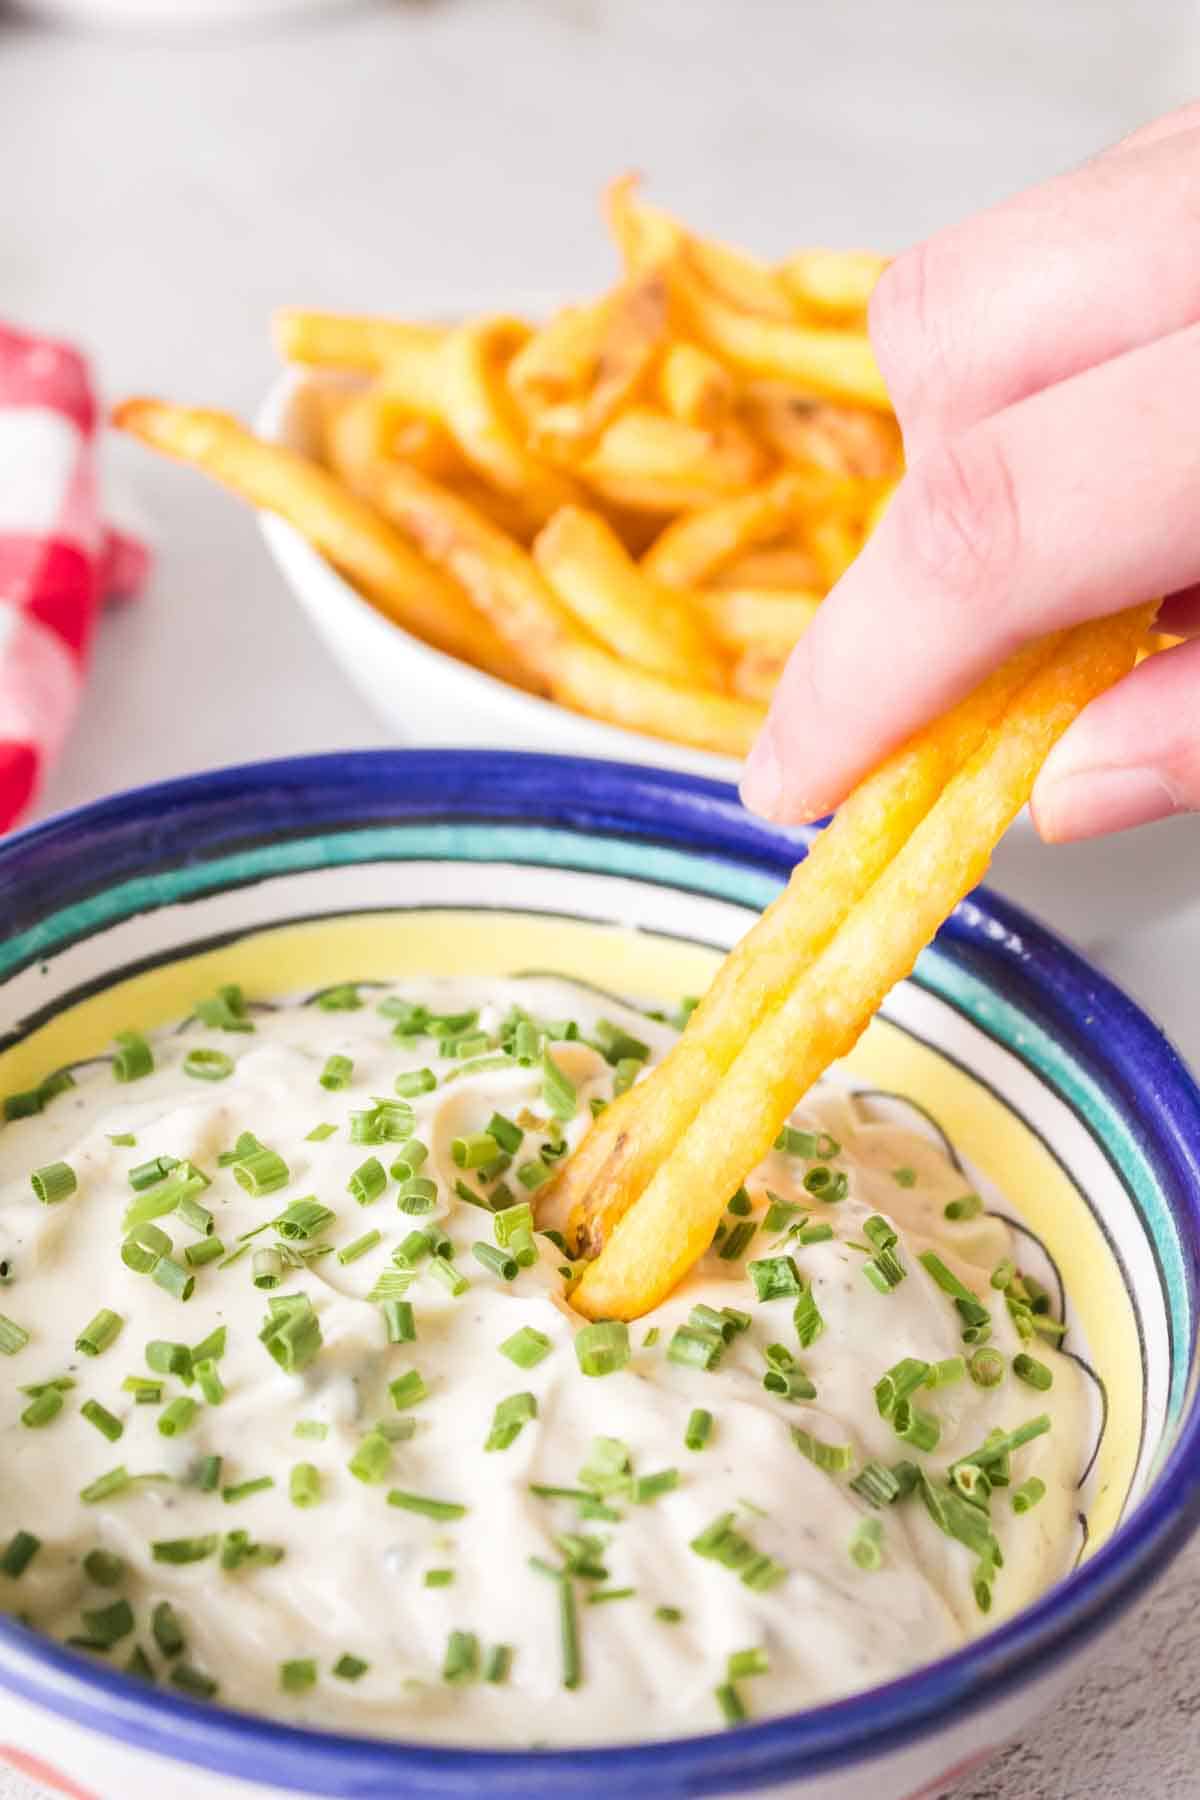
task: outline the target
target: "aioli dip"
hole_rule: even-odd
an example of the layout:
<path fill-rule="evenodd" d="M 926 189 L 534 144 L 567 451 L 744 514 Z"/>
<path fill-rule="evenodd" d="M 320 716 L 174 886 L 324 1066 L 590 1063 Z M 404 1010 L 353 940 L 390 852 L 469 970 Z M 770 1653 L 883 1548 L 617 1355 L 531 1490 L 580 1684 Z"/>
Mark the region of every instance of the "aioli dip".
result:
<path fill-rule="evenodd" d="M 809 1706 L 886 1680 L 954 1648 L 1027 1603 L 1070 1567 L 1091 1402 L 1035 1283 L 1014 1282 L 1015 1235 L 984 1208 L 939 1141 L 828 1084 L 798 1109 L 788 1135 L 732 1201 L 712 1250 L 671 1298 L 635 1325 L 590 1327 L 570 1308 L 571 1257 L 541 1226 L 554 1228 L 551 1175 L 598 1107 L 670 1047 L 675 1028 L 585 987 L 539 978 L 358 984 L 270 1007 L 224 989 L 181 1028 L 124 1042 L 117 1062 L 78 1067 L 72 1086 L 17 1098 L 0 1138 L 1 1349 L 0 1605 L 47 1632 L 181 1691 L 313 1726 L 464 1744 L 568 1744 L 669 1736 Z M 1018 1434 L 1008 1455 L 988 1434 Z"/>

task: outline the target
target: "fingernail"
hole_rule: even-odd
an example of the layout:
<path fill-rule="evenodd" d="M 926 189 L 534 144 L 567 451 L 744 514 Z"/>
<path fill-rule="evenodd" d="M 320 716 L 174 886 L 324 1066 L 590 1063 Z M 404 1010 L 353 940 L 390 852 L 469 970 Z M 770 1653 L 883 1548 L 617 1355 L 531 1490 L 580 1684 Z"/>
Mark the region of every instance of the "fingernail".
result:
<path fill-rule="evenodd" d="M 1034 797 L 1034 816 L 1040 835 L 1048 842 L 1064 842 L 1120 831 L 1166 818 L 1180 809 L 1182 799 L 1166 776 L 1151 767 L 1105 768 L 1077 772 L 1053 781 L 1043 793 L 1039 788 Z"/>
<path fill-rule="evenodd" d="M 782 767 L 769 726 L 760 733 L 751 751 L 742 775 L 739 791 L 743 804 L 750 810 L 769 820 L 777 819 L 781 808 L 784 790 Z"/>

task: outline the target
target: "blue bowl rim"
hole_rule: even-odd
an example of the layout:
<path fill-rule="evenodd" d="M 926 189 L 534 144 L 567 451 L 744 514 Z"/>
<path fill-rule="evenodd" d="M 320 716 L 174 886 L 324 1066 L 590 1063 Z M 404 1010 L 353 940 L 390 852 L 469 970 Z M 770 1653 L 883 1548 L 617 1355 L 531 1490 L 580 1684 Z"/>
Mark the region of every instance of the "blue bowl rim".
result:
<path fill-rule="evenodd" d="M 624 1745 L 527 1751 L 454 1748 L 317 1731 L 197 1703 L 134 1682 L 0 1618 L 0 1685 L 64 1718 L 135 1747 L 278 1788 L 356 1799 L 404 1792 L 414 1796 L 625 1795 L 740 1792 L 870 1760 L 940 1730 L 1052 1672 L 1135 1600 L 1200 1524 L 1200 1399 L 1194 1378 L 1178 1434 L 1145 1499 L 1087 1563 L 1010 1621 L 951 1655 L 862 1694 L 722 1733 Z M 173 846 L 180 860 L 228 839 L 230 825 L 254 822 L 259 834 L 303 835 L 324 795 L 348 826 L 368 817 L 485 817 L 655 838 L 785 875 L 812 831 L 782 832 L 744 814 L 731 787 L 708 778 L 589 758 L 475 750 L 382 750 L 341 752 L 249 763 L 136 788 L 28 827 L 0 844 L 0 909 L 45 882 L 55 890 L 83 840 L 92 851 L 133 831 L 128 857 L 161 866 Z M 1018 907 L 978 888 L 939 933 L 939 945 L 1011 997 L 1082 1056 L 1123 1108 L 1161 1180 L 1187 1255 L 1193 1308 L 1200 1281 L 1200 1089 L 1164 1035 L 1116 985 Z"/>

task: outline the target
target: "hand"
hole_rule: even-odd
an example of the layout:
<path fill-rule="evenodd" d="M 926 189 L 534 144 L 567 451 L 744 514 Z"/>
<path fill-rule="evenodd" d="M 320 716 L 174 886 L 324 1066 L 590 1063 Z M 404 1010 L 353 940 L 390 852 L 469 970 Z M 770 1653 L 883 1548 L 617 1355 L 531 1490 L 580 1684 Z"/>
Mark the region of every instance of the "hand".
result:
<path fill-rule="evenodd" d="M 1075 171 L 934 237 L 888 266 L 871 301 L 871 334 L 904 434 L 908 473 L 865 549 L 824 603 L 790 659 L 744 777 L 743 797 L 754 810 L 786 823 L 820 817 L 893 747 L 1031 637 L 1165 594 L 1160 629 L 1200 639 L 1200 104 L 1161 120 Z M 1036 784 L 1032 810 L 1043 838 L 1062 841 L 1120 829 L 1200 806 L 1200 640 L 1151 658 L 1084 711 L 1051 754 Z"/>

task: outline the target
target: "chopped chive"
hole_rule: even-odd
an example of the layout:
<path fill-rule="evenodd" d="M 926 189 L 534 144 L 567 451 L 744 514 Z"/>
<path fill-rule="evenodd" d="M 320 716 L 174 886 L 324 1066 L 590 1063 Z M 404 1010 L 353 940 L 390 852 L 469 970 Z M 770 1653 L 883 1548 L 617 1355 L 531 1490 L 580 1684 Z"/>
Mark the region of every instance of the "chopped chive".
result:
<path fill-rule="evenodd" d="M 713 1425 L 713 1415 L 704 1409 L 697 1408 L 690 1413 L 685 1430 L 684 1438 L 685 1446 L 692 1451 L 702 1450 L 707 1444 L 711 1436 Z"/>
<path fill-rule="evenodd" d="M 524 1133 L 521 1127 L 500 1113 L 493 1113 L 487 1124 L 486 1130 L 497 1142 L 505 1153 L 514 1156 L 523 1141 Z"/>
<path fill-rule="evenodd" d="M 211 1699 L 218 1691 L 218 1683 L 212 1678 L 182 1659 L 172 1665 L 169 1678 L 171 1683 L 190 1696 L 201 1699 Z"/>
<path fill-rule="evenodd" d="M 41 1540 L 28 1531 L 20 1529 L 13 1536 L 0 1554 L 0 1572 L 13 1579 L 19 1579 L 41 1548 Z"/>
<path fill-rule="evenodd" d="M 634 1597 L 637 1591 L 632 1587 L 595 1588 L 586 1594 L 586 1604 L 595 1605 Z"/>
<path fill-rule="evenodd" d="M 394 1379 L 389 1385 L 389 1391 L 394 1407 L 398 1410 L 406 1410 L 428 1398 L 428 1389 L 420 1371 L 413 1369 Z"/>
<path fill-rule="evenodd" d="M 329 1427 L 325 1422 L 314 1419 L 302 1419 L 297 1421 L 293 1427 L 293 1436 L 297 1438 L 319 1441 L 323 1441 L 328 1437 Z"/>
<path fill-rule="evenodd" d="M 191 1296 L 195 1286 L 195 1278 L 186 1267 L 175 1261 L 171 1256 L 164 1254 L 159 1256 L 150 1272 L 151 1279 L 173 1297 L 185 1303 Z"/>
<path fill-rule="evenodd" d="M 225 1052 L 217 1049 L 198 1047 L 189 1051 L 183 1060 L 183 1072 L 191 1078 L 211 1082 L 217 1082 L 228 1078 L 234 1071 L 234 1060 Z"/>
<path fill-rule="evenodd" d="M 901 1496 L 901 1484 L 892 1470 L 875 1461 L 868 1461 L 849 1484 L 850 1488 L 871 1505 L 877 1507 L 893 1504 Z"/>
<path fill-rule="evenodd" d="M 130 1393 L 137 1404 L 157 1404 L 162 1400 L 163 1384 L 140 1376 L 131 1375 L 124 1378 L 122 1385 L 123 1391 Z"/>
<path fill-rule="evenodd" d="M 587 1376 L 604 1376 L 620 1370 L 628 1362 L 630 1354 L 628 1327 L 623 1321 L 600 1321 L 585 1326 L 575 1335 L 574 1346 L 578 1364 L 582 1373 Z"/>
<path fill-rule="evenodd" d="M 366 1484 L 375 1484 L 383 1481 L 389 1472 L 392 1458 L 392 1446 L 385 1435 L 377 1430 L 372 1430 L 361 1439 L 357 1448 L 347 1465 L 348 1469 L 357 1479 Z"/>
<path fill-rule="evenodd" d="M 401 1212 L 411 1215 L 421 1215 L 431 1212 L 436 1204 L 438 1195 L 437 1182 L 427 1177 L 416 1175 L 410 1177 L 402 1183 L 397 1198 L 397 1206 Z"/>
<path fill-rule="evenodd" d="M 394 1082 L 395 1093 L 402 1098 L 410 1099 L 435 1090 L 437 1086 L 437 1078 L 431 1069 L 424 1067 L 417 1070 L 403 1072 L 397 1075 Z"/>
<path fill-rule="evenodd" d="M 156 1373 L 181 1377 L 186 1382 L 192 1380 L 192 1354 L 186 1345 L 160 1340 L 152 1340 L 146 1344 L 145 1355 L 147 1366 Z"/>
<path fill-rule="evenodd" d="M 423 1586 L 430 1588 L 439 1588 L 453 1585 L 455 1578 L 455 1572 L 452 1568 L 444 1567 L 431 1568 L 426 1571 L 423 1578 Z"/>
<path fill-rule="evenodd" d="M 219 1542 L 219 1534 L 214 1533 L 195 1537 L 154 1541 L 150 1546 L 153 1559 L 159 1563 L 181 1566 L 203 1561 L 216 1552 Z"/>
<path fill-rule="evenodd" d="M 518 1367 L 524 1369 L 532 1368 L 549 1354 L 553 1344 L 549 1337 L 532 1327 L 524 1326 L 498 1346 L 499 1350 Z"/>
<path fill-rule="evenodd" d="M 15 1355 L 30 1342 L 30 1333 L 23 1327 L 5 1315 L 0 1314 L 0 1353 L 10 1356 Z"/>
<path fill-rule="evenodd" d="M 318 1355 L 323 1343 L 319 1320 L 306 1296 L 284 1296 L 279 1299 L 303 1302 L 276 1309 L 276 1299 L 273 1295 L 271 1302 L 272 1312 L 258 1336 L 275 1362 L 288 1373 L 298 1374 Z"/>
<path fill-rule="evenodd" d="M 689 1322 L 677 1327 L 668 1344 L 667 1359 L 677 1364 L 711 1370 L 717 1366 L 724 1352 L 727 1340 L 720 1330 Z"/>
<path fill-rule="evenodd" d="M 240 1186 L 253 1197 L 261 1197 L 286 1185 L 290 1179 L 290 1170 L 282 1157 L 275 1151 L 261 1146 L 232 1165 L 234 1176 Z"/>
<path fill-rule="evenodd" d="M 692 1541 L 689 1547 L 698 1555 L 718 1562 L 738 1575 L 743 1584 L 755 1591 L 767 1591 L 785 1578 L 788 1572 L 784 1566 L 755 1548 L 752 1542 L 735 1529 L 735 1513 L 731 1511 L 721 1515 Z"/>
<path fill-rule="evenodd" d="M 494 1245 L 478 1241 L 471 1245 L 472 1253 L 478 1262 L 487 1270 L 507 1282 L 515 1279 L 518 1272 L 518 1265 L 515 1257 Z"/>
<path fill-rule="evenodd" d="M 316 1125 L 306 1134 L 305 1141 L 322 1142 L 335 1135 L 337 1128 L 335 1124 L 322 1122 Z"/>
<path fill-rule="evenodd" d="M 684 1616 L 682 1609 L 669 1605 L 658 1605 L 654 1611 L 654 1617 L 664 1623 L 673 1624 L 681 1622 Z"/>
<path fill-rule="evenodd" d="M 541 1158 L 528 1161 L 518 1166 L 516 1172 L 517 1179 L 526 1189 L 533 1191 L 551 1179 L 554 1172 Z"/>
<path fill-rule="evenodd" d="M 505 1644 L 496 1644 L 488 1654 L 485 1660 L 482 1673 L 484 1681 L 493 1684 L 502 1684 L 507 1681 L 511 1667 L 513 1652 L 512 1646 Z"/>
<path fill-rule="evenodd" d="M 37 1168 L 31 1173 L 30 1180 L 36 1198 L 43 1204 L 54 1204 L 60 1202 L 75 1192 L 78 1184 L 75 1172 L 67 1163 L 60 1161 Z"/>
<path fill-rule="evenodd" d="M 496 1406 L 491 1427 L 483 1448 L 487 1452 L 507 1450 L 519 1435 L 525 1424 L 537 1417 L 537 1404 L 535 1396 L 529 1392 L 521 1392 L 501 1400 Z"/>
<path fill-rule="evenodd" d="M 892 1172 L 892 1177 L 898 1186 L 909 1190 L 916 1185 L 917 1177 L 915 1169 L 907 1165 L 896 1168 Z"/>
<path fill-rule="evenodd" d="M 175 1437 L 185 1432 L 193 1422 L 198 1409 L 198 1402 L 187 1396 L 181 1396 L 172 1400 L 164 1409 L 157 1422 L 158 1432 L 165 1437 Z"/>
<path fill-rule="evenodd" d="M 532 1209 L 528 1201 L 521 1201 L 500 1209 L 493 1215 L 493 1230 L 496 1243 L 502 1247 L 511 1247 L 514 1237 L 521 1233 L 532 1230 L 533 1224 Z"/>
<path fill-rule="evenodd" d="M 848 1192 L 848 1177 L 844 1172 L 833 1170 L 824 1165 L 818 1165 L 807 1172 L 803 1180 L 804 1190 L 814 1198 L 826 1204 L 835 1204 L 844 1200 Z"/>
<path fill-rule="evenodd" d="M 344 1266 L 350 1265 L 375 1248 L 382 1240 L 382 1233 L 374 1228 L 337 1251 L 337 1261 Z"/>
<path fill-rule="evenodd" d="M 908 1398 L 897 1403 L 892 1414 L 892 1424 L 897 1436 L 910 1445 L 923 1452 L 931 1452 L 936 1448 L 941 1436 L 941 1426 L 935 1415 L 917 1408 Z"/>
<path fill-rule="evenodd" d="M 728 1679 L 731 1681 L 769 1673 L 769 1661 L 766 1649 L 757 1646 L 752 1648 L 734 1652 L 729 1655 L 727 1666 Z"/>
<path fill-rule="evenodd" d="M 388 1491 L 387 1500 L 389 1505 L 440 1521 L 453 1521 L 463 1518 L 468 1510 L 465 1505 L 433 1498 L 397 1489 Z"/>
<path fill-rule="evenodd" d="M 824 1320 L 810 1286 L 806 1286 L 797 1300 L 793 1310 L 793 1322 L 800 1345 L 806 1349 L 820 1336 L 824 1329 Z"/>
<path fill-rule="evenodd" d="M 312 1197 L 308 1196 L 290 1203 L 286 1209 L 272 1221 L 281 1238 L 288 1242 L 307 1242 L 337 1217 L 335 1213 Z"/>
<path fill-rule="evenodd" d="M 946 1204 L 944 1214 L 947 1220 L 965 1222 L 977 1217 L 983 1210 L 983 1203 L 979 1194 L 969 1193 Z"/>
<path fill-rule="evenodd" d="M 769 1204 L 764 1219 L 764 1229 L 770 1233 L 776 1233 L 785 1229 L 802 1209 L 798 1204 L 786 1200 L 767 1189 Z"/>
<path fill-rule="evenodd" d="M 223 1501 L 228 1504 L 235 1504 L 260 1492 L 268 1490 L 275 1486 L 274 1477 L 265 1475 L 238 1483 L 224 1486 L 221 1491 Z"/>
<path fill-rule="evenodd" d="M 342 983 L 331 987 L 312 997 L 311 1003 L 324 1011 L 347 1011 L 360 1010 L 364 1005 L 357 983 Z"/>
<path fill-rule="evenodd" d="M 934 1389 L 955 1384 L 966 1376 L 967 1366 L 965 1358 L 959 1354 L 933 1363 L 929 1367 L 924 1383 L 927 1388 Z"/>
<path fill-rule="evenodd" d="M 50 1424 L 57 1416 L 62 1409 L 64 1403 L 62 1391 L 55 1386 L 47 1386 L 35 1395 L 20 1415 L 21 1423 L 30 1429 L 40 1429 Z"/>
<path fill-rule="evenodd" d="M 757 1220 L 749 1219 L 740 1221 L 728 1234 L 718 1250 L 718 1255 L 722 1260 L 731 1261 L 737 1260 L 742 1256 L 758 1229 Z"/>
<path fill-rule="evenodd" d="M 732 1682 L 725 1682 L 714 1688 L 714 1695 L 726 1725 L 731 1726 L 741 1723 L 747 1718 L 747 1710 Z"/>
<path fill-rule="evenodd" d="M 806 1247 L 821 1242 L 831 1241 L 835 1235 L 833 1229 L 827 1222 L 817 1222 L 800 1227 L 794 1231 L 795 1242 Z"/>
<path fill-rule="evenodd" d="M 214 1217 L 210 1210 L 199 1203 L 191 1193 L 185 1193 L 181 1198 L 176 1209 L 177 1215 L 184 1223 L 203 1237 L 212 1235 L 214 1228 Z"/>
<path fill-rule="evenodd" d="M 83 1559 L 84 1572 L 93 1584 L 110 1589 L 119 1585 L 126 1573 L 126 1564 L 121 1557 L 102 1548 L 95 1548 L 87 1553 Z"/>
<path fill-rule="evenodd" d="M 161 1181 L 173 1170 L 180 1166 L 179 1159 L 166 1155 L 160 1155 L 134 1167 L 128 1173 L 129 1186 L 136 1192 L 145 1190 Z"/>
<path fill-rule="evenodd" d="M 999 1262 L 993 1270 L 990 1279 L 991 1287 L 1002 1292 L 1008 1289 L 1013 1282 L 1017 1275 L 1016 1265 L 1012 1258 L 1006 1257 Z"/>
<path fill-rule="evenodd" d="M 1015 1514 L 1025 1514 L 1039 1503 L 1047 1491 L 1045 1482 L 1037 1476 L 1031 1476 L 1013 1490 L 1010 1503 Z"/>
<path fill-rule="evenodd" d="M 428 1266 L 428 1272 L 436 1278 L 448 1290 L 452 1297 L 458 1297 L 469 1289 L 470 1284 L 466 1277 L 457 1270 L 448 1258 L 441 1256 L 434 1256 Z"/>
<path fill-rule="evenodd" d="M 81 1415 L 100 1432 L 110 1442 L 115 1442 L 123 1435 L 124 1425 L 96 1399 L 87 1399 L 80 1408 Z"/>
<path fill-rule="evenodd" d="M 350 1653 L 343 1653 L 332 1667 L 332 1674 L 340 1680 L 355 1681 L 367 1672 L 370 1666 L 368 1662 Z"/>
<path fill-rule="evenodd" d="M 483 1169 L 495 1162 L 502 1150 L 498 1142 L 489 1132 L 479 1132 L 470 1135 L 453 1139 L 451 1147 L 452 1159 L 457 1167 L 468 1170 Z"/>
<path fill-rule="evenodd" d="M 405 1300 L 394 1298 L 386 1298 L 380 1304 L 385 1324 L 385 1330 L 388 1343 L 415 1342 L 416 1334 L 414 1314 L 412 1304 Z"/>
<path fill-rule="evenodd" d="M 478 1639 L 474 1633 L 452 1630 L 449 1635 L 443 1662 L 442 1679 L 452 1685 L 462 1685 L 473 1681 L 477 1678 L 479 1670 L 479 1652 Z"/>
<path fill-rule="evenodd" d="M 658 1343 L 661 1333 L 659 1327 L 655 1326 L 648 1329 L 643 1336 L 642 1345 L 643 1348 L 650 1348 L 654 1346 Z"/>
<path fill-rule="evenodd" d="M 292 1504 L 300 1508 L 310 1507 L 318 1503 L 321 1497 L 321 1481 L 320 1474 L 316 1466 L 309 1462 L 302 1462 L 292 1466 L 289 1478 L 289 1496 Z"/>
<path fill-rule="evenodd" d="M 116 1081 L 124 1083 L 134 1081 L 150 1074 L 155 1066 L 152 1050 L 146 1038 L 139 1032 L 132 1030 L 121 1030 L 114 1035 L 118 1048 L 113 1059 L 113 1068 Z"/>
<path fill-rule="evenodd" d="M 151 1632 L 160 1651 L 165 1657 L 170 1658 L 180 1655 L 185 1647 L 185 1638 L 179 1618 L 171 1604 L 165 1600 L 156 1604 L 151 1615 Z"/>
<path fill-rule="evenodd" d="M 672 1491 L 679 1486 L 679 1471 L 673 1467 L 650 1474 L 634 1477 L 630 1490 L 630 1497 L 635 1503 L 644 1504 L 655 1500 L 665 1493 Z"/>
<path fill-rule="evenodd" d="M 905 1357 L 889 1369 L 875 1384 L 874 1395 L 880 1416 L 890 1420 L 898 1405 L 909 1398 L 916 1390 L 927 1383 L 931 1367 L 929 1363 L 917 1358 Z"/>
<path fill-rule="evenodd" d="M 989 1388 L 998 1385 L 1003 1379 L 1005 1371 L 1005 1360 L 1002 1354 L 994 1348 L 985 1346 L 974 1351 L 968 1363 L 968 1372 L 972 1381 L 980 1387 Z"/>
<path fill-rule="evenodd" d="M 726 1209 L 729 1213 L 737 1217 L 747 1217 L 752 1213 L 753 1203 L 749 1194 L 743 1185 L 728 1201 Z"/>
<path fill-rule="evenodd" d="M 194 1016 L 211 1028 L 241 1033 L 252 1032 L 255 1026 L 249 1018 L 242 988 L 237 984 L 224 984 L 219 986 L 214 996 L 200 1000 L 194 1008 Z"/>
<path fill-rule="evenodd" d="M 111 1648 L 134 1629 L 135 1622 L 132 1610 L 127 1600 L 122 1598 L 104 1607 L 93 1609 L 82 1609 L 81 1616 L 86 1636 L 74 1641 L 87 1648 L 105 1651 Z"/>
<path fill-rule="evenodd" d="M 122 1464 L 97 1478 L 80 1491 L 80 1499 L 86 1504 L 96 1504 L 121 1492 L 133 1484 L 134 1478 L 130 1476 L 126 1468 Z"/>
<path fill-rule="evenodd" d="M 197 1468 L 195 1485 L 203 1492 L 215 1492 L 219 1486 L 223 1462 L 221 1455 L 210 1454 L 203 1457 Z"/>
<path fill-rule="evenodd" d="M 223 1401 L 226 1391 L 220 1377 L 216 1360 L 209 1358 L 203 1358 L 193 1364 L 194 1374 L 206 1402 L 210 1405 L 218 1405 Z"/>
<path fill-rule="evenodd" d="M 225 1253 L 226 1247 L 221 1239 L 215 1236 L 207 1236 L 186 1247 L 184 1252 L 185 1260 L 189 1267 L 202 1267 L 223 1257 Z"/>
<path fill-rule="evenodd" d="M 302 1693 L 315 1686 L 318 1678 L 317 1662 L 310 1658 L 295 1658 L 281 1662 L 279 1668 L 280 1687 L 283 1691 L 289 1693 Z"/>
<path fill-rule="evenodd" d="M 830 1474 L 842 1473 L 849 1469 L 853 1461 L 853 1451 L 850 1445 L 833 1445 L 818 1439 L 801 1427 L 792 1426 L 791 1434 L 795 1447 L 819 1468 Z"/>
<path fill-rule="evenodd" d="M 850 1557 L 860 1569 L 871 1573 L 881 1567 L 883 1559 L 883 1526 L 878 1519 L 868 1518 L 860 1521 L 850 1539 L 849 1548 Z"/>
<path fill-rule="evenodd" d="M 1040 1391 L 1047 1391 L 1053 1385 L 1053 1373 L 1048 1366 L 1030 1355 L 1021 1352 L 1013 1358 L 1012 1369 L 1017 1378 L 1026 1384 Z"/>
<path fill-rule="evenodd" d="M 351 1173 L 346 1189 L 359 1205 L 369 1205 L 378 1200 L 387 1187 L 387 1175 L 379 1159 L 371 1155 Z"/>
<path fill-rule="evenodd" d="M 785 1255 L 750 1262 L 747 1266 L 747 1272 L 754 1286 L 759 1301 L 767 1301 L 781 1296 L 792 1297 L 803 1293 L 804 1284 L 793 1258 Z"/>

